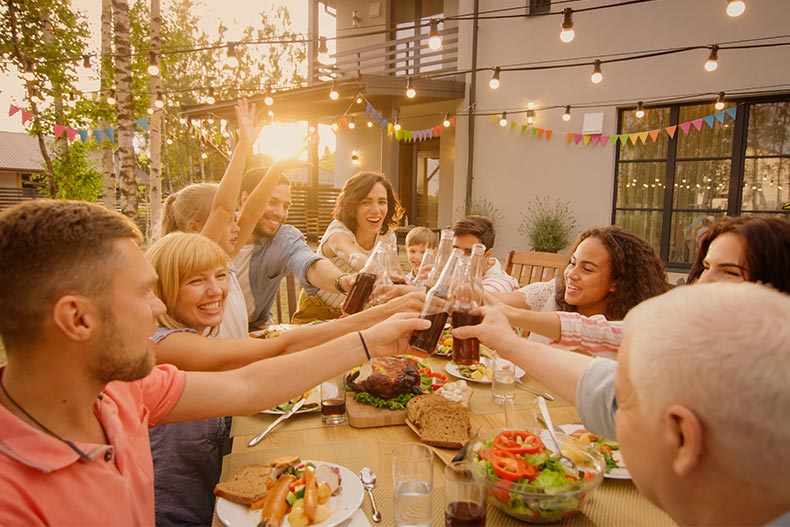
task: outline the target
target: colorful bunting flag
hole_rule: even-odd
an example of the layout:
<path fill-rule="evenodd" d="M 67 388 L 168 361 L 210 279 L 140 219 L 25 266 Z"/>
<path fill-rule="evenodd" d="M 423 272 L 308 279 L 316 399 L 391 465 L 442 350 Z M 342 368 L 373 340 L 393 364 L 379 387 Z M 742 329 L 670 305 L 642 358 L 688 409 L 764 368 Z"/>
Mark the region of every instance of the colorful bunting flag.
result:
<path fill-rule="evenodd" d="M 54 134 L 56 139 L 60 138 L 60 137 L 64 132 L 66 128 L 65 126 L 57 124 L 54 124 L 53 128 L 54 130 Z"/>
<path fill-rule="evenodd" d="M 9 117 L 14 115 L 21 110 L 20 109 L 20 108 L 12 104 L 9 107 L 8 115 Z"/>
<path fill-rule="evenodd" d="M 692 121 L 693 126 L 698 130 L 696 131 L 701 131 L 701 130 L 703 123 L 703 119 L 701 118 L 697 119 Z"/>
<path fill-rule="evenodd" d="M 675 126 L 670 126 L 665 128 L 665 130 L 671 139 L 672 138 L 673 138 L 675 134 L 677 129 L 677 125 L 673 125 Z"/>

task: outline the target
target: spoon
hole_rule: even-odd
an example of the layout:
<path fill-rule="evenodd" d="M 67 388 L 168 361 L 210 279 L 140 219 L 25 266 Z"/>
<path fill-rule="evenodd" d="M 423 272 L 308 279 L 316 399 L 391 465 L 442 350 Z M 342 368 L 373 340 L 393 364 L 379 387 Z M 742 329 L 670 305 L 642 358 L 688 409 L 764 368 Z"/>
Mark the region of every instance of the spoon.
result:
<path fill-rule="evenodd" d="M 579 470 L 575 462 L 563 454 L 555 434 L 552 420 L 551 418 L 544 398 L 538 395 L 537 401 L 543 420 L 547 427 L 550 435 L 554 443 L 557 453 L 555 457 L 557 457 L 562 465 L 567 469 L 569 473 L 575 475 L 579 473 Z"/>
<path fill-rule="evenodd" d="M 382 517 L 377 508 L 372 491 L 376 483 L 376 474 L 368 467 L 364 467 L 361 471 L 359 475 L 364 487 L 368 494 L 373 512 L 371 517 L 374 523 L 378 523 L 381 521 Z"/>

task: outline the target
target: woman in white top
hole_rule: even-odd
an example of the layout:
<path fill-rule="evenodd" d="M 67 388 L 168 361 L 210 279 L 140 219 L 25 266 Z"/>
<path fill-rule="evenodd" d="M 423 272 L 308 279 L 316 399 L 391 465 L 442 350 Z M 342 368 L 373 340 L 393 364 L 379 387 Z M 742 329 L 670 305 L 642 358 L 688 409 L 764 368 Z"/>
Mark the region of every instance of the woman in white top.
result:
<path fill-rule="evenodd" d="M 342 270 L 348 273 L 356 273 L 363 267 L 370 253 L 378 240 L 383 239 L 396 246 L 396 239 L 394 231 L 404 211 L 389 180 L 382 173 L 370 172 L 360 172 L 347 180 L 338 198 L 333 214 L 333 219 L 324 234 L 316 253 L 327 258 Z M 293 323 L 306 323 L 316 320 L 325 320 L 337 318 L 342 314 L 340 308 L 344 302 L 347 291 L 340 291 L 333 293 L 319 291 L 316 296 L 307 295 L 303 289 L 300 296 L 298 309 L 293 316 Z"/>

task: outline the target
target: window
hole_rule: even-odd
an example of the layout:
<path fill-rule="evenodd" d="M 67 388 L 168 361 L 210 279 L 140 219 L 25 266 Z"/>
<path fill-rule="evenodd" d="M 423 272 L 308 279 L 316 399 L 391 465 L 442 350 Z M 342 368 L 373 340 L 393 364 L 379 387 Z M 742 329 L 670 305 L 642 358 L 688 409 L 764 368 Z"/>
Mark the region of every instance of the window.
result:
<path fill-rule="evenodd" d="M 528 0 L 527 4 L 528 6 L 528 15 L 535 15 L 542 14 L 550 12 L 551 6 L 551 0 Z"/>
<path fill-rule="evenodd" d="M 712 104 L 689 104 L 646 108 L 644 118 L 637 118 L 632 109 L 620 110 L 618 134 L 662 130 L 655 142 L 648 138 L 644 143 L 618 144 L 613 223 L 642 236 L 652 244 L 670 268 L 688 268 L 696 256 L 697 242 L 710 224 L 727 215 L 762 214 L 778 215 L 790 219 L 790 97 L 782 97 L 730 101 L 727 107 L 737 106 L 736 121 L 726 116 L 723 123 L 715 119 L 713 128 L 704 123 L 699 133 L 692 125 L 689 135 L 677 128 L 673 137 L 664 132 L 665 128 L 700 119 L 718 113 Z"/>

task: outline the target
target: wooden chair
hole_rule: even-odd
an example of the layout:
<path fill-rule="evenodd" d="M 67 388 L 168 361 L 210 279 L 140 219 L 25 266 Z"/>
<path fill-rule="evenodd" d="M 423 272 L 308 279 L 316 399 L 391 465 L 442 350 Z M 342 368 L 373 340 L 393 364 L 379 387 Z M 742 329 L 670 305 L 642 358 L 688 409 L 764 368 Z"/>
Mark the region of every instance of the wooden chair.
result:
<path fill-rule="evenodd" d="M 289 273 L 284 281 L 281 282 L 279 292 L 275 299 L 273 313 L 276 323 L 281 324 L 289 324 L 293 314 L 297 309 L 299 294 L 301 290 L 301 284 L 299 284 L 293 274 Z M 283 297 L 285 295 L 285 303 L 288 304 L 284 306 Z M 283 310 L 287 307 L 287 311 Z"/>
<path fill-rule="evenodd" d="M 505 267 L 505 271 L 512 276 L 516 278 L 521 286 L 540 281 L 549 281 L 556 277 L 559 272 L 568 264 L 568 256 L 552 253 L 533 251 L 510 251 L 508 254 Z"/>

